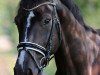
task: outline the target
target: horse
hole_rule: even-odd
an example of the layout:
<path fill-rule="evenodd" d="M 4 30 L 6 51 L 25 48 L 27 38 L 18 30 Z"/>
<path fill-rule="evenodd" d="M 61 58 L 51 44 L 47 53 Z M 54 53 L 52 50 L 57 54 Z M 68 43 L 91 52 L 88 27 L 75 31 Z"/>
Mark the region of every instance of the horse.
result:
<path fill-rule="evenodd" d="M 52 58 L 53 53 L 54 54 L 57 70 L 55 75 L 99 75 L 100 73 L 100 36 L 98 32 L 85 24 L 82 19 L 82 16 L 78 13 L 80 12 L 75 10 L 71 11 L 70 9 L 66 4 L 68 3 L 65 1 L 67 3 L 63 3 L 64 0 L 21 0 L 20 5 L 17 16 L 15 18 L 15 22 L 17 26 L 19 34 L 19 44 L 17 48 L 18 48 L 18 56 L 14 69 L 14 75 L 42 75 L 43 73 L 43 68 L 47 66 L 49 62 Z M 76 17 L 75 15 L 73 11 L 76 11 Z"/>

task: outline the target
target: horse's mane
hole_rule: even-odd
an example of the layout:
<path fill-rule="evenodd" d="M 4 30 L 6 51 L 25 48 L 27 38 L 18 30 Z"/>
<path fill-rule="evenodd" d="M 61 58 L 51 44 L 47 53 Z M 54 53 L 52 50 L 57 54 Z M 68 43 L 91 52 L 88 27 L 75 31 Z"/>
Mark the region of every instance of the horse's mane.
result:
<path fill-rule="evenodd" d="M 72 13 L 79 23 L 83 26 L 85 26 L 83 27 L 87 30 L 89 30 L 96 33 L 96 31 L 92 28 L 91 27 L 86 25 L 84 21 L 83 17 L 78 6 L 77 6 L 73 0 L 60 0 Z"/>

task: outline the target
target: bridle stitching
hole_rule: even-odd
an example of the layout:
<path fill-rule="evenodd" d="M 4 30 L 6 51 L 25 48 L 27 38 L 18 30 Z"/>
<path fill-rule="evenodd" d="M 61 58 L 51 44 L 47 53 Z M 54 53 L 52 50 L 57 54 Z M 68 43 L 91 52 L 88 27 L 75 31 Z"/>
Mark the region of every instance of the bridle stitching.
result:
<path fill-rule="evenodd" d="M 44 56 L 42 57 L 45 57 L 45 54 L 41 51 L 37 49 L 28 47 L 26 47 L 27 51 L 28 49 L 39 53 Z"/>
<path fill-rule="evenodd" d="M 39 45 L 39 44 L 28 42 L 20 42 L 20 44 L 25 44 L 25 43 L 29 44 L 36 45 L 40 48 L 46 51 L 46 49 L 44 47 Z"/>

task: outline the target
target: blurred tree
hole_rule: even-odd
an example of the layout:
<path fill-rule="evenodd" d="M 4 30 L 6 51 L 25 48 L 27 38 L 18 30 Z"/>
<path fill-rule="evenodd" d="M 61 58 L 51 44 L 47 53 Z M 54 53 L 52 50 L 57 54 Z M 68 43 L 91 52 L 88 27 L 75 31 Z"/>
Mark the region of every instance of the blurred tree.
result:
<path fill-rule="evenodd" d="M 17 48 L 16 47 L 18 40 L 18 36 L 17 29 L 14 23 L 14 17 L 16 13 L 17 10 L 16 9 L 19 1 L 17 0 L 16 1 L 10 0 L 0 0 L 0 34 L 1 36 L 4 35 L 8 36 L 12 42 L 13 44 L 13 48 Z M 12 50 L 15 51 L 17 50 Z"/>
<path fill-rule="evenodd" d="M 100 28 L 100 24 L 99 26 L 100 22 L 100 0 L 74 0 L 79 7 L 81 11 L 81 13 L 82 13 L 84 18 L 85 18 L 86 23 L 88 23 L 88 25 L 92 26 L 94 28 Z"/>
<path fill-rule="evenodd" d="M 88 7 L 94 8 L 95 9 L 99 9 L 100 5 L 100 0 L 76 0 L 76 2 L 81 8 L 88 9 Z"/>

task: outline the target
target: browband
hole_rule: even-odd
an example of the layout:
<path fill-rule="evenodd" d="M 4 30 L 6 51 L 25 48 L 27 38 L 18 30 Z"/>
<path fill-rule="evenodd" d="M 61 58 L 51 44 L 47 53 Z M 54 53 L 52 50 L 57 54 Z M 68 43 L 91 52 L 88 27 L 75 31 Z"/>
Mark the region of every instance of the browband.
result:
<path fill-rule="evenodd" d="M 40 4 L 35 7 L 34 7 L 30 9 L 24 8 L 23 6 L 23 9 L 27 11 L 31 11 L 38 8 L 39 7 L 45 5 L 51 5 L 56 6 L 56 4 L 54 3 L 49 2 L 45 2 L 45 3 Z"/>

